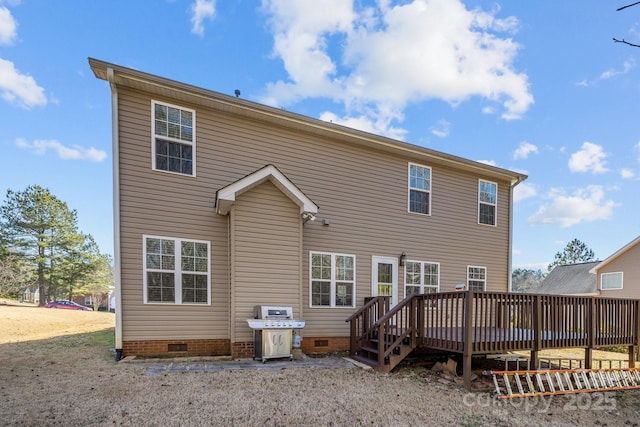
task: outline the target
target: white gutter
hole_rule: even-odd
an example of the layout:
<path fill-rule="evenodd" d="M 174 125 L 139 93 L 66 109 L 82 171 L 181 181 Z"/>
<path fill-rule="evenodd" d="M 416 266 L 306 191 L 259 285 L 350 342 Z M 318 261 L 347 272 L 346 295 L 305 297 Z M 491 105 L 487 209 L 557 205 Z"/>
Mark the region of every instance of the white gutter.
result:
<path fill-rule="evenodd" d="M 119 361 L 122 357 L 123 346 L 122 333 L 122 301 L 121 268 L 120 233 L 120 205 L 119 182 L 119 137 L 118 114 L 118 94 L 115 80 L 114 70 L 111 68 L 107 68 L 107 80 L 110 85 L 112 93 L 112 155 L 113 191 L 114 261 L 114 279 L 116 307 L 115 308 L 115 339 L 116 361 Z"/>

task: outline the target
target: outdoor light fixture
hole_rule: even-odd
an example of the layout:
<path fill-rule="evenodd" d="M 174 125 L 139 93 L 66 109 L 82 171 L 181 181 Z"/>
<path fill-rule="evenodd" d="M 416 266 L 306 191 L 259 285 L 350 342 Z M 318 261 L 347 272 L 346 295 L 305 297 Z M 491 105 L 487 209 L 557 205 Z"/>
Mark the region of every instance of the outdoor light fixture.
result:
<path fill-rule="evenodd" d="M 402 252 L 402 253 L 399 258 L 399 264 L 400 266 L 404 266 L 406 261 L 407 256 L 405 252 Z"/>
<path fill-rule="evenodd" d="M 303 212 L 302 215 L 303 224 L 309 221 L 315 221 L 316 218 L 314 214 L 310 212 Z"/>

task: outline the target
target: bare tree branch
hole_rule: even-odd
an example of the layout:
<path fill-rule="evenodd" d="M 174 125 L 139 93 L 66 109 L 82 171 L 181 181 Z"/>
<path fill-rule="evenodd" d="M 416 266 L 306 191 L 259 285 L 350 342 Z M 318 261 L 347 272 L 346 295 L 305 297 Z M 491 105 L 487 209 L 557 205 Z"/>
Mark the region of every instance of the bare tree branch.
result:
<path fill-rule="evenodd" d="M 617 43 L 621 43 L 626 44 L 633 47 L 640 47 L 640 45 L 639 44 L 635 44 L 627 41 L 623 39 L 622 40 L 614 38 L 613 37 L 613 41 Z"/>
<path fill-rule="evenodd" d="M 627 42 L 627 41 L 623 39 L 621 40 L 614 37 L 613 40 L 616 43 L 621 43 L 634 47 L 640 47 L 640 45 L 635 43 Z M 616 10 L 616 11 L 620 11 L 633 6 L 640 4 L 640 1 L 636 1 L 638 2 L 628 4 L 617 9 Z"/>
<path fill-rule="evenodd" d="M 616 10 L 616 11 L 620 11 L 629 7 L 630 7 L 640 4 L 640 2 L 634 2 L 636 3 L 629 4 L 625 6 L 621 7 L 617 9 Z"/>

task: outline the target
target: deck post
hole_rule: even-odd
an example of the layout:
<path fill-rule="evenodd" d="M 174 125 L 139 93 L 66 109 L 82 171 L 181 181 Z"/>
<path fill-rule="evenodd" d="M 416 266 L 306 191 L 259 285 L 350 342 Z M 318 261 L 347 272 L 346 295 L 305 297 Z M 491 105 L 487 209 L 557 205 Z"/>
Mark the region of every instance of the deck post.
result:
<path fill-rule="evenodd" d="M 533 344 L 533 348 L 530 353 L 530 369 L 537 370 L 539 366 L 538 354 L 542 347 L 542 329 L 543 325 L 542 318 L 542 295 L 534 295 L 533 310 L 533 317 L 532 322 L 534 338 Z"/>
<path fill-rule="evenodd" d="M 358 350 L 356 349 L 357 343 L 357 325 L 358 319 L 352 319 L 350 323 L 350 356 L 354 356 Z"/>
<path fill-rule="evenodd" d="M 412 335 L 412 344 L 415 349 L 418 346 L 422 345 L 422 339 L 424 336 L 423 330 L 424 316 L 424 299 L 415 297 L 412 302 L 412 312 L 415 317 L 412 326 L 416 328 Z"/>
<path fill-rule="evenodd" d="M 635 356 L 637 348 L 635 345 L 630 345 L 628 348 L 628 367 L 631 368 L 635 368 Z"/>
<path fill-rule="evenodd" d="M 471 377 L 473 346 L 472 339 L 473 323 L 472 325 L 473 315 L 473 300 L 475 296 L 474 291 L 465 291 L 464 318 L 464 332 L 463 355 L 463 383 L 465 388 L 469 391 L 471 390 Z"/>
<path fill-rule="evenodd" d="M 634 345 L 636 349 L 636 354 L 638 349 L 640 345 L 640 300 L 636 300 L 634 306 L 635 306 L 634 311 L 635 318 L 634 321 L 635 324 Z"/>
<path fill-rule="evenodd" d="M 587 348 L 585 348 L 585 369 L 592 369 L 592 360 L 593 348 L 595 347 L 595 343 L 596 325 L 597 321 L 596 316 L 596 304 L 595 297 L 589 297 L 588 311 L 584 320 L 586 333 L 587 333 Z"/>

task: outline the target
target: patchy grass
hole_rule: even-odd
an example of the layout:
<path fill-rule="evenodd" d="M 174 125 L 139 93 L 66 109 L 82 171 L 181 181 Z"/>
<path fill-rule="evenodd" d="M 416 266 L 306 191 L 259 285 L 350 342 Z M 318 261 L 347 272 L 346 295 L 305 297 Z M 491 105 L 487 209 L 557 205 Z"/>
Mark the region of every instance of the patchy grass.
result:
<path fill-rule="evenodd" d="M 100 317 L 85 317 L 53 310 L 25 308 L 21 319 L 13 308 L 0 307 L 0 329 L 6 340 L 0 343 L 0 425 L 25 426 L 211 426 L 423 426 L 438 425 L 489 426 L 525 425 L 586 425 L 633 426 L 639 423 L 640 392 L 634 391 L 613 393 L 606 402 L 590 395 L 577 399 L 575 395 L 512 401 L 497 401 L 488 393 L 467 393 L 462 387 L 438 381 L 438 376 L 425 369 L 401 369 L 388 375 L 357 369 L 290 368 L 279 370 L 244 369 L 214 372 L 165 372 L 149 376 L 144 363 L 116 364 L 110 350 L 113 346 L 113 326 Z M 18 329 L 17 321 L 21 330 L 33 330 L 34 336 L 21 335 L 18 340 L 4 328 Z M 52 336 L 42 339 L 43 328 Z M 67 317 L 72 324 L 64 324 L 61 317 Z M 95 319 L 95 325 L 89 325 L 87 319 Z M 90 315 L 109 314 L 86 312 Z"/>

